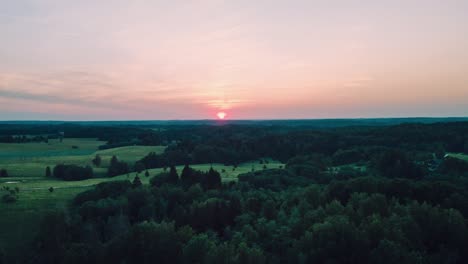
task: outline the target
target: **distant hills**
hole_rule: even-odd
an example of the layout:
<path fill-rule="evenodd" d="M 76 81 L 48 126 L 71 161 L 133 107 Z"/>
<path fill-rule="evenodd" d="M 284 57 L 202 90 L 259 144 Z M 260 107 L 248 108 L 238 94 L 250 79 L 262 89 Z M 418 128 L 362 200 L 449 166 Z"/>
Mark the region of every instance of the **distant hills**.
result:
<path fill-rule="evenodd" d="M 394 125 L 408 123 L 422 123 L 427 124 L 443 122 L 459 122 L 468 121 L 468 117 L 410 117 L 408 118 L 383 118 L 329 119 L 288 119 L 266 120 L 190 120 L 140 120 L 118 121 L 32 121 L 0 121 L 0 125 L 4 124 L 29 125 L 51 125 L 68 124 L 104 126 L 142 126 L 187 125 L 250 125 L 273 126 L 283 126 L 319 128 L 327 128 L 353 126 L 381 126 Z"/>

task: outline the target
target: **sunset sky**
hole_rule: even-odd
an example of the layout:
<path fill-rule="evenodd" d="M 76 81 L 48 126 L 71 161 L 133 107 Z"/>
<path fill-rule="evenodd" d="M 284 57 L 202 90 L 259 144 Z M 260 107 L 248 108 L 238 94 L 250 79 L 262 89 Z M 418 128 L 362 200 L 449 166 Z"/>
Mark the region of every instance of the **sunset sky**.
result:
<path fill-rule="evenodd" d="M 202 119 L 217 118 L 217 113 L 224 112 L 229 119 L 256 119 L 429 116 L 468 116 L 468 0 L 440 0 L 306 0 L 302 1 L 248 0 L 151 1 L 135 0 L 73 0 L 5 0 L 0 2 L 0 120 L 33 119 L 60 120 Z"/>

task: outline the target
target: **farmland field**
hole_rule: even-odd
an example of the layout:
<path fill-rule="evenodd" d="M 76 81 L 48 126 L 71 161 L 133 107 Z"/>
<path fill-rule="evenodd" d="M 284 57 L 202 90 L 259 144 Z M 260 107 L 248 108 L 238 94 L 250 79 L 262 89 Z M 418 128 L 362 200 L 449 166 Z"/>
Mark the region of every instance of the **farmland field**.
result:
<path fill-rule="evenodd" d="M 26 241 L 30 242 L 36 233 L 41 218 L 47 211 L 66 207 L 67 203 L 78 193 L 88 190 L 98 183 L 119 180 L 133 180 L 136 174 L 135 172 L 110 178 L 105 176 L 111 157 L 115 155 L 118 159 L 132 164 L 151 152 L 162 153 L 165 147 L 161 146 L 129 146 L 102 150 L 98 150 L 99 146 L 105 143 L 94 139 L 80 139 L 66 138 L 62 143 L 57 140 L 49 140 L 49 143 L 34 143 L 0 144 L 0 168 L 8 169 L 9 177 L 0 179 L 0 188 L 6 187 L 12 189 L 17 187 L 20 191 L 18 195 L 19 199 L 14 203 L 0 203 L 0 211 L 3 215 L 0 219 L 0 226 L 8 226 L 12 228 L 0 229 L 0 246 L 6 249 L 18 247 Z M 96 178 L 79 181 L 64 181 L 57 179 L 44 177 L 45 168 L 49 165 L 52 169 L 56 164 L 92 165 L 91 160 L 98 154 L 102 157 L 102 163 L 100 168 L 93 168 Z M 211 167 L 220 172 L 223 181 L 235 181 L 238 175 L 250 171 L 263 169 L 263 165 L 257 161 L 240 164 L 237 168 L 220 164 L 199 164 L 191 166 L 195 169 L 207 172 Z M 163 171 L 163 169 L 149 169 L 150 177 L 145 177 L 143 172 L 140 176 L 143 184 L 148 184 L 151 177 Z M 278 162 L 270 161 L 265 166 L 269 168 L 277 168 L 284 165 Z M 178 166 L 176 170 L 181 171 L 184 166 Z M 52 187 L 53 191 L 48 190 Z"/>
<path fill-rule="evenodd" d="M 117 156 L 119 160 L 125 161 L 129 163 L 133 163 L 153 151 L 157 153 L 163 152 L 165 147 L 161 146 L 131 146 L 102 150 L 98 150 L 99 146 L 104 144 L 105 142 L 94 139 L 83 139 L 65 138 L 62 143 L 57 140 L 49 140 L 49 143 L 30 143 L 8 144 L 0 144 L 0 168 L 5 168 L 8 172 L 10 177 L 39 177 L 44 176 L 46 166 L 52 167 L 58 164 L 72 164 L 84 166 L 92 164 L 91 160 L 98 154 L 102 157 L 102 163 L 100 168 L 94 168 L 94 171 L 97 176 L 104 176 L 110 160 L 113 155 Z"/>
<path fill-rule="evenodd" d="M 8 170 L 9 177 L 0 179 L 0 188 L 6 187 L 13 188 L 18 187 L 20 191 L 18 202 L 10 204 L 1 202 L 0 207 L 1 214 L 0 225 L 5 226 L 10 226 L 11 228 L 0 230 L 0 244 L 9 241 L 5 248 L 16 246 L 15 239 L 31 238 L 36 230 L 39 220 L 45 211 L 65 207 L 67 202 L 77 194 L 100 182 L 126 178 L 126 176 L 111 178 L 104 178 L 111 157 L 115 155 L 121 160 L 132 164 L 152 151 L 158 153 L 164 152 L 164 146 L 131 146 L 102 150 L 97 149 L 106 142 L 94 139 L 87 139 L 65 138 L 62 143 L 57 139 L 53 139 L 46 143 L 0 143 L 0 168 Z M 95 178 L 83 181 L 65 181 L 44 177 L 46 166 L 53 167 L 58 164 L 92 165 L 91 160 L 98 154 L 102 157 L 102 165 L 98 168 L 93 168 L 95 175 L 101 178 Z M 54 188 L 54 192 L 48 192 L 50 187 Z"/>

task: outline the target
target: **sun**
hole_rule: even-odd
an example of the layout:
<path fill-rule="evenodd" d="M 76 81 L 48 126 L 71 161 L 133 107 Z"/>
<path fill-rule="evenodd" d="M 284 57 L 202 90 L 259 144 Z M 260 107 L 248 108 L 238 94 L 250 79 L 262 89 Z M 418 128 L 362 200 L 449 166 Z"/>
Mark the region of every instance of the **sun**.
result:
<path fill-rule="evenodd" d="M 221 120 L 225 119 L 227 115 L 225 112 L 218 112 L 217 115 L 217 117 Z"/>

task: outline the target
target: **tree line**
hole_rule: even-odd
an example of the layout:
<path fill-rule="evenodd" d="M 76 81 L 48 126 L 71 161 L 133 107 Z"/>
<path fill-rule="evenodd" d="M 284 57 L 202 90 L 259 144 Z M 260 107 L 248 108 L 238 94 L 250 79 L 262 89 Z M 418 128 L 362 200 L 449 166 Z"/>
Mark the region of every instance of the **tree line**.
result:
<path fill-rule="evenodd" d="M 313 177 L 300 176 L 285 169 L 260 170 L 241 175 L 237 183 L 221 184 L 217 175 L 213 185 L 207 173 L 199 172 L 186 166 L 180 174 L 173 167 L 167 172 L 154 176 L 149 186 L 123 181 L 101 183 L 96 188 L 77 195 L 68 211 L 52 213 L 45 218 L 36 241 L 37 263 L 113 263 L 117 262 L 162 263 L 400 263 L 463 263 L 467 262 L 468 231 L 466 223 L 468 194 L 467 181 L 455 183 L 387 177 L 383 175 L 357 175 L 345 180 L 334 179 L 328 184 L 317 184 Z"/>

